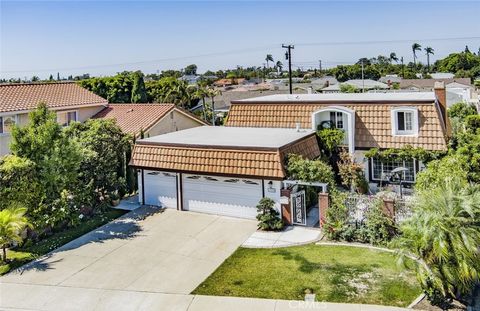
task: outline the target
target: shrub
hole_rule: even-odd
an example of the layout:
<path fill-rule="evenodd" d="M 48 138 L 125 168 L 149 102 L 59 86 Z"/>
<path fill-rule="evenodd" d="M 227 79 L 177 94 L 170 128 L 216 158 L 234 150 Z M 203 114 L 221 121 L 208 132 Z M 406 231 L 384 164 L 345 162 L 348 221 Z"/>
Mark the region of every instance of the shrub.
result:
<path fill-rule="evenodd" d="M 271 198 L 264 197 L 258 202 L 257 209 L 258 213 L 256 217 L 259 222 L 258 228 L 262 230 L 279 230 L 283 228 L 283 221 L 280 219 L 278 211 L 274 207 L 275 203 Z"/>
<path fill-rule="evenodd" d="M 447 156 L 440 160 L 435 160 L 428 163 L 426 169 L 418 173 L 415 185 L 415 189 L 420 191 L 427 190 L 433 187 L 437 187 L 454 178 L 456 179 L 464 185 L 467 185 L 468 166 L 465 157 L 456 154 Z"/>

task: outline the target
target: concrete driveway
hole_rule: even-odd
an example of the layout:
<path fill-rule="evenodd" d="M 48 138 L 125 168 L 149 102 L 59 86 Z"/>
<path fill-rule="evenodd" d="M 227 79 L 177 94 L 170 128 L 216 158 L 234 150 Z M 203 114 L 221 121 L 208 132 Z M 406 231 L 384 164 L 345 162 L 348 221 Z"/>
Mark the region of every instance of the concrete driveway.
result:
<path fill-rule="evenodd" d="M 205 279 L 240 245 L 256 230 L 256 222 L 219 216 L 143 207 L 62 247 L 49 255 L 0 278 L 0 309 L 57 310 L 109 310 L 114 305 L 104 305 L 109 301 L 118 307 L 130 305 L 129 310 L 143 310 L 162 305 L 177 306 L 183 310 L 191 302 L 191 297 L 187 295 Z M 164 294 L 157 297 L 155 293 Z"/>

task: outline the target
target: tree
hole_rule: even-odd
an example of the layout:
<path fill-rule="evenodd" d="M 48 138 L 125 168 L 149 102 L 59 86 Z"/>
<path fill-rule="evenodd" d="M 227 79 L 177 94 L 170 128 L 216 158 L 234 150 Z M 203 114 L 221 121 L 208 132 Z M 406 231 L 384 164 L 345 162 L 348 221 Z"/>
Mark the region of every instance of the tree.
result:
<path fill-rule="evenodd" d="M 24 229 L 28 226 L 30 226 L 30 224 L 25 216 L 27 209 L 23 207 L 11 207 L 0 211 L 0 245 L 2 248 L 3 253 L 2 260 L 7 263 L 7 257 L 6 248 L 13 243 L 22 243 L 22 237 L 21 235 Z"/>
<path fill-rule="evenodd" d="M 133 85 L 131 95 L 131 102 L 134 103 L 146 103 L 147 101 L 147 97 L 146 90 L 144 82 L 143 75 L 140 71 L 138 71 L 133 73 Z"/>
<path fill-rule="evenodd" d="M 192 64 L 188 65 L 188 66 L 184 68 L 184 71 L 185 75 L 196 75 L 197 73 L 197 65 L 195 64 Z"/>
<path fill-rule="evenodd" d="M 11 149 L 13 155 L 33 162 L 34 168 L 32 179 L 32 184 L 38 184 L 38 191 L 34 205 L 28 207 L 28 216 L 36 228 L 40 229 L 54 226 L 59 222 L 65 220 L 70 213 L 75 204 L 69 205 L 70 199 L 83 190 L 84 185 L 80 186 L 78 177 L 81 163 L 82 151 L 76 142 L 68 138 L 56 120 L 56 114 L 48 110 L 45 104 L 41 103 L 38 108 L 29 114 L 29 121 L 27 125 L 20 127 L 13 127 Z"/>
<path fill-rule="evenodd" d="M 478 187 L 472 186 L 463 187 L 463 184 L 452 179 L 419 194 L 414 204 L 413 215 L 401 225 L 402 236 L 393 243 L 399 250 L 399 255 L 402 260 L 412 255 L 416 260 L 414 262 L 417 274 L 422 287 L 432 301 L 437 299 L 446 300 L 453 298 L 461 299 L 461 297 L 471 291 L 480 274 L 480 254 L 477 249 L 480 244 L 480 224 L 478 220 L 480 216 L 480 191 Z"/>
<path fill-rule="evenodd" d="M 399 59 L 397 58 L 399 57 L 397 57 L 395 52 L 391 52 L 389 58 L 390 62 L 395 61 L 397 64 Z"/>
<path fill-rule="evenodd" d="M 191 105 L 194 93 L 194 89 L 189 90 L 188 85 L 186 81 L 180 80 L 174 77 L 164 77 L 157 81 L 147 81 L 146 86 L 147 92 L 150 102 L 167 103 L 173 103 L 177 105 L 181 106 L 188 109 Z"/>
<path fill-rule="evenodd" d="M 278 67 L 278 72 L 281 73 L 283 68 L 283 65 L 281 61 L 277 61 L 276 64 L 277 69 Z"/>
<path fill-rule="evenodd" d="M 209 96 L 208 91 L 208 89 L 206 85 L 202 83 L 200 83 L 197 87 L 195 91 L 195 96 L 201 100 L 202 102 L 203 118 L 206 122 L 207 121 L 206 108 L 205 98 Z"/>
<path fill-rule="evenodd" d="M 259 222 L 258 228 L 264 230 L 279 230 L 283 228 L 283 223 L 279 216 L 278 211 L 274 208 L 275 202 L 271 198 L 265 197 L 258 202 L 257 209 L 258 213 L 256 217 Z"/>
<path fill-rule="evenodd" d="M 271 54 L 267 54 L 265 60 L 267 64 L 267 68 L 269 68 L 269 62 L 274 62 L 273 56 Z"/>
<path fill-rule="evenodd" d="M 430 55 L 434 55 L 434 49 L 430 47 L 425 47 L 424 49 L 426 53 L 427 57 L 427 67 L 429 71 L 430 69 Z"/>
<path fill-rule="evenodd" d="M 40 80 L 41 79 L 37 76 L 33 76 L 31 79 L 32 82 L 36 82 Z"/>
<path fill-rule="evenodd" d="M 53 75 L 51 74 L 50 73 L 49 80 L 49 81 L 53 81 L 54 79 Z"/>
<path fill-rule="evenodd" d="M 209 87 L 207 90 L 207 96 L 211 98 L 211 102 L 212 108 L 211 106 L 212 118 L 212 125 L 215 126 L 216 115 L 215 112 L 215 97 L 219 95 L 221 95 L 221 91 L 212 87 Z"/>
<path fill-rule="evenodd" d="M 467 53 L 471 53 L 469 49 L 468 45 L 466 45 L 465 48 L 464 52 Z"/>
<path fill-rule="evenodd" d="M 414 68 L 416 68 L 416 61 L 417 57 L 416 53 L 417 51 L 421 51 L 421 45 L 418 43 L 414 43 L 412 46 L 413 58 Z"/>

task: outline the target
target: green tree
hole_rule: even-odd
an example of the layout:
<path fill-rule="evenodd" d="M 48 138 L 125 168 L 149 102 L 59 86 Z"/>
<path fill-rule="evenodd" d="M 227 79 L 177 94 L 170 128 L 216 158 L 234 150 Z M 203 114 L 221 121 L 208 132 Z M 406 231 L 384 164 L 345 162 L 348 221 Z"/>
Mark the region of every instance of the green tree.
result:
<path fill-rule="evenodd" d="M 340 85 L 340 92 L 343 93 L 358 93 L 361 91 L 355 86 L 350 84 L 342 83 Z"/>
<path fill-rule="evenodd" d="M 188 66 L 184 68 L 184 71 L 185 75 L 196 75 L 197 73 L 197 65 L 193 64 L 192 64 L 188 65 Z"/>
<path fill-rule="evenodd" d="M 267 68 L 269 68 L 269 62 L 274 62 L 273 56 L 271 54 L 267 54 L 265 60 L 267 64 Z"/>
<path fill-rule="evenodd" d="M 78 176 L 82 185 L 89 188 L 89 192 L 96 195 L 96 202 L 90 202 L 91 204 L 108 202 L 112 195 L 122 195 L 125 190 L 126 164 L 126 155 L 131 139 L 132 138 L 123 133 L 113 120 L 91 119 L 84 123 L 74 123 L 65 131 L 70 140 L 74 141 L 83 149 L 83 154 L 81 162 L 81 168 Z"/>
<path fill-rule="evenodd" d="M 190 92 L 188 86 L 186 82 L 173 77 L 166 77 L 156 81 L 151 81 L 147 82 L 146 87 L 148 96 L 150 102 L 167 103 L 173 103 L 180 106 L 185 108 L 189 108 L 192 104 L 194 92 Z"/>
<path fill-rule="evenodd" d="M 147 101 L 147 97 L 146 90 L 144 82 L 143 75 L 140 71 L 138 71 L 133 73 L 133 83 L 131 95 L 131 102 L 134 103 L 146 103 Z"/>
<path fill-rule="evenodd" d="M 430 47 L 425 47 L 424 49 L 426 53 L 427 59 L 427 69 L 430 70 L 430 55 L 434 55 L 434 49 Z"/>
<path fill-rule="evenodd" d="M 282 72 L 283 67 L 283 63 L 281 61 L 277 61 L 276 63 L 276 67 L 277 67 L 279 72 Z"/>
<path fill-rule="evenodd" d="M 395 61 L 397 63 L 398 63 L 398 59 L 399 60 L 395 52 L 391 52 L 389 58 L 390 62 Z"/>
<path fill-rule="evenodd" d="M 413 62 L 415 70 L 416 68 L 416 61 L 417 57 L 416 53 L 417 51 L 421 51 L 421 45 L 418 43 L 414 43 L 412 46 L 413 58 Z"/>
<path fill-rule="evenodd" d="M 416 259 L 415 266 L 420 283 L 430 299 L 434 300 L 439 297 L 443 299 L 460 298 L 471 291 L 479 276 L 480 270 L 480 254 L 477 249 L 480 244 L 480 224 L 478 220 L 480 216 L 480 191 L 478 187 L 471 186 L 465 187 L 454 179 L 445 182 L 439 186 L 420 193 L 415 201 L 413 215 L 401 225 L 402 236 L 392 244 L 399 249 L 399 253 L 401 260 L 411 255 Z"/>
<path fill-rule="evenodd" d="M 433 187 L 439 187 L 447 181 L 455 178 L 457 182 L 464 186 L 468 185 L 468 166 L 466 158 L 460 155 L 452 154 L 445 157 L 439 160 L 430 161 L 425 169 L 419 172 L 416 179 L 415 188 L 418 191 L 427 191 Z"/>
<path fill-rule="evenodd" d="M 34 162 L 35 171 L 31 181 L 40 185 L 34 206 L 28 206 L 28 216 L 36 227 L 40 229 L 53 226 L 57 223 L 64 220 L 70 214 L 72 205 L 66 206 L 66 200 L 82 189 L 79 184 L 78 180 L 82 151 L 76 142 L 69 139 L 56 121 L 56 114 L 49 111 L 44 103 L 29 114 L 29 121 L 27 125 L 22 127 L 14 127 L 12 134 L 11 152 L 16 156 Z"/>
<path fill-rule="evenodd" d="M 21 243 L 23 239 L 21 235 L 23 231 L 26 227 L 30 225 L 27 218 L 25 214 L 27 210 L 26 208 L 16 207 L 11 207 L 0 211 L 0 245 L 3 253 L 2 260 L 7 263 L 7 255 L 6 248 L 13 243 Z"/>

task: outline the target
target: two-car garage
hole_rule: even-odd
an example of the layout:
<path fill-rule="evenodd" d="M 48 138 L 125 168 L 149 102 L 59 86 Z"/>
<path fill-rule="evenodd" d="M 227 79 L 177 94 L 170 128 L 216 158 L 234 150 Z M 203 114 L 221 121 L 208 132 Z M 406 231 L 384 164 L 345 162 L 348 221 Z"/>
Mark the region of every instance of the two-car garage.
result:
<path fill-rule="evenodd" d="M 179 174 L 159 171 L 143 170 L 144 184 L 148 184 L 144 191 L 144 204 L 207 213 L 223 215 L 244 218 L 254 219 L 257 215 L 256 206 L 264 193 L 262 189 L 263 185 L 262 180 L 253 179 L 184 174 Z"/>
<path fill-rule="evenodd" d="M 274 200 L 276 207 L 280 212 L 280 194 L 282 182 L 286 177 L 285 159 L 289 153 L 296 153 L 308 158 L 314 158 L 320 154 L 314 131 L 299 131 L 291 129 L 208 127 L 206 126 L 161 135 L 136 141 L 130 163 L 133 167 L 137 168 L 139 185 L 139 203 L 183 210 L 253 219 L 257 216 L 256 206 L 263 197 L 268 197 Z"/>

